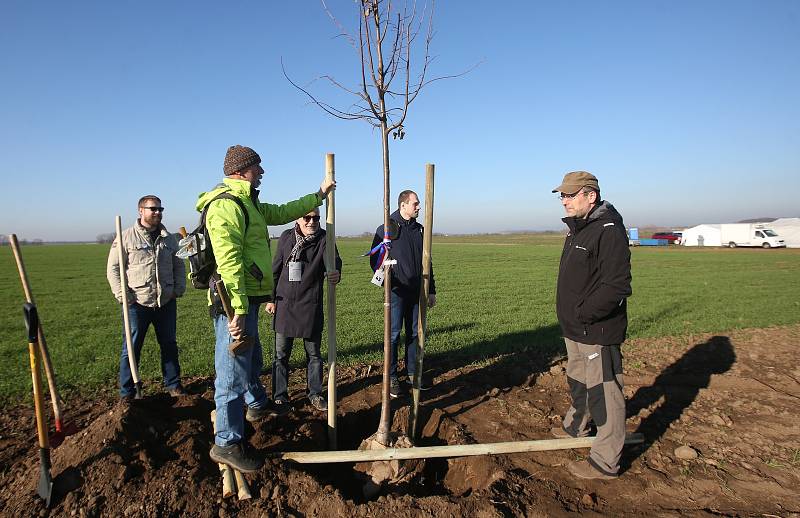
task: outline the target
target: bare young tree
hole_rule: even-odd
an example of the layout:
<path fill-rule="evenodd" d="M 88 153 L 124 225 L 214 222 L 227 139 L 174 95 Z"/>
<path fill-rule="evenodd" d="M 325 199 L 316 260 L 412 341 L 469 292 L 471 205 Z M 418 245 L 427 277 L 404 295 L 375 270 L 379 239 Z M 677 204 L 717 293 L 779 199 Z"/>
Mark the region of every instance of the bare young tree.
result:
<path fill-rule="evenodd" d="M 430 53 L 433 30 L 434 2 L 419 5 L 415 0 L 354 0 L 358 21 L 357 35 L 347 30 L 329 8 L 325 0 L 320 0 L 325 11 L 356 52 L 360 60 L 360 77 L 356 87 L 347 86 L 330 75 L 325 75 L 320 78 L 353 97 L 353 102 L 349 107 L 341 109 L 323 101 L 293 81 L 284 70 L 284 75 L 291 84 L 306 94 L 310 100 L 329 114 L 340 119 L 366 121 L 380 133 L 383 159 L 384 195 L 384 238 L 381 244 L 386 253 L 384 263 L 390 259 L 390 137 L 402 140 L 405 134 L 404 124 L 410 106 L 425 86 L 436 80 L 457 76 L 441 76 L 428 79 L 428 68 L 433 59 Z M 388 445 L 390 425 L 390 385 L 389 381 L 391 336 L 391 285 L 390 264 L 384 264 L 384 361 L 381 417 L 376 439 L 381 444 Z"/>

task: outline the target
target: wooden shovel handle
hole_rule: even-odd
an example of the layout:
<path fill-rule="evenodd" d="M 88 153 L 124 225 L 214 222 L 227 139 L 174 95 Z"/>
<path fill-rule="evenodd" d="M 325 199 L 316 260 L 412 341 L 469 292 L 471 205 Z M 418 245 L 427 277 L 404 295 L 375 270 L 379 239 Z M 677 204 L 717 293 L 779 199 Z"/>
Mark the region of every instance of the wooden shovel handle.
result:
<path fill-rule="evenodd" d="M 57 389 L 54 371 L 50 357 L 41 322 L 40 320 L 37 327 L 38 331 L 38 338 L 37 342 L 45 372 L 51 397 L 52 406 L 57 429 L 61 427 L 62 417 L 62 402 Z M 35 304 L 21 252 L 18 240 L 16 234 L 10 234 L 10 241 L 26 300 L 29 304 Z"/>

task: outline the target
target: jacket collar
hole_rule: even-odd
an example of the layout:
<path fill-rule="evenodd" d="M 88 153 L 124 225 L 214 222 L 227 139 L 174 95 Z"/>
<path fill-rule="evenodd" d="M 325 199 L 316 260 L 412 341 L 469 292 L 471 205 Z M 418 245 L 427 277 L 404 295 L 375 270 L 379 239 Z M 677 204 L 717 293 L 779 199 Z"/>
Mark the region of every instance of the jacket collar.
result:
<path fill-rule="evenodd" d="M 252 187 L 252 184 L 246 180 L 235 179 L 226 177 L 224 178 L 222 183 L 229 188 L 232 193 L 249 197 L 256 203 L 257 202 L 260 191 Z"/>
<path fill-rule="evenodd" d="M 602 219 L 611 220 L 621 220 L 621 218 L 612 204 L 604 200 L 591 209 L 586 218 L 565 217 L 561 219 L 569 228 L 572 233 L 577 233 L 590 224 Z"/>
<path fill-rule="evenodd" d="M 135 224 L 135 228 L 138 233 L 144 238 L 149 240 L 150 232 L 152 231 L 142 226 L 139 219 L 137 217 Z M 159 235 L 161 237 L 167 237 L 169 234 L 166 229 L 164 225 L 160 223 L 158 227 Z"/>
<path fill-rule="evenodd" d="M 391 219 L 395 220 L 398 224 L 402 226 L 406 226 L 411 225 L 416 222 L 416 219 L 414 218 L 407 220 L 403 218 L 398 209 L 397 208 L 390 216 Z"/>

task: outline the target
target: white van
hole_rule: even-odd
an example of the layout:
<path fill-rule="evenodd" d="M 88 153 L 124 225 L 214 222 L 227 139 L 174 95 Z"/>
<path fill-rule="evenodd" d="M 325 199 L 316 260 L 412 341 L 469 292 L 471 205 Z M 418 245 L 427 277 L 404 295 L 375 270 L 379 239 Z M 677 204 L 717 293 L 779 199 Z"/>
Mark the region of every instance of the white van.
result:
<path fill-rule="evenodd" d="M 729 248 L 742 247 L 778 248 L 786 246 L 784 240 L 779 238 L 777 233 L 761 224 L 739 223 L 735 224 L 721 224 L 721 245 L 731 247 Z"/>

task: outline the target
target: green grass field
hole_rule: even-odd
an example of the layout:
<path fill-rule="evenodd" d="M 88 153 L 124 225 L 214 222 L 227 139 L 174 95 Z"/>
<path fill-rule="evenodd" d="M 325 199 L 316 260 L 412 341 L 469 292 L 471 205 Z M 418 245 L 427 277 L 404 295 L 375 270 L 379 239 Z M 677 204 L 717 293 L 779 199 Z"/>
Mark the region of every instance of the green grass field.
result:
<path fill-rule="evenodd" d="M 434 268 L 439 291 L 437 307 L 429 313 L 428 356 L 456 355 L 465 362 L 480 362 L 497 355 L 526 348 L 561 348 L 554 307 L 556 275 L 563 237 L 548 234 L 439 237 L 434 238 Z M 792 324 L 800 321 L 800 250 L 639 247 L 632 250 L 634 293 L 629 302 L 631 338 L 724 331 L 736 328 Z M 61 390 L 115 390 L 122 332 L 121 313 L 104 276 L 108 244 L 25 246 L 23 253 Z M 382 353 L 382 290 L 369 283 L 371 275 L 367 259 L 359 257 L 370 245 L 365 239 L 340 239 L 338 244 L 344 263 L 343 279 L 337 291 L 337 335 L 340 364 L 378 362 Z M 23 293 L 10 247 L 1 247 L 0 258 L 0 402 L 7 404 L 29 395 L 31 383 L 22 315 Z M 178 337 L 184 376 L 213 374 L 213 333 L 203 291 L 190 289 L 179 302 Z M 148 333 L 141 365 L 142 376 L 151 388 L 161 383 L 158 350 L 152 330 Z M 261 318 L 261 340 L 265 347 L 265 363 L 269 365 L 271 337 L 268 318 Z M 297 343 L 293 362 L 300 365 L 303 347 Z"/>

